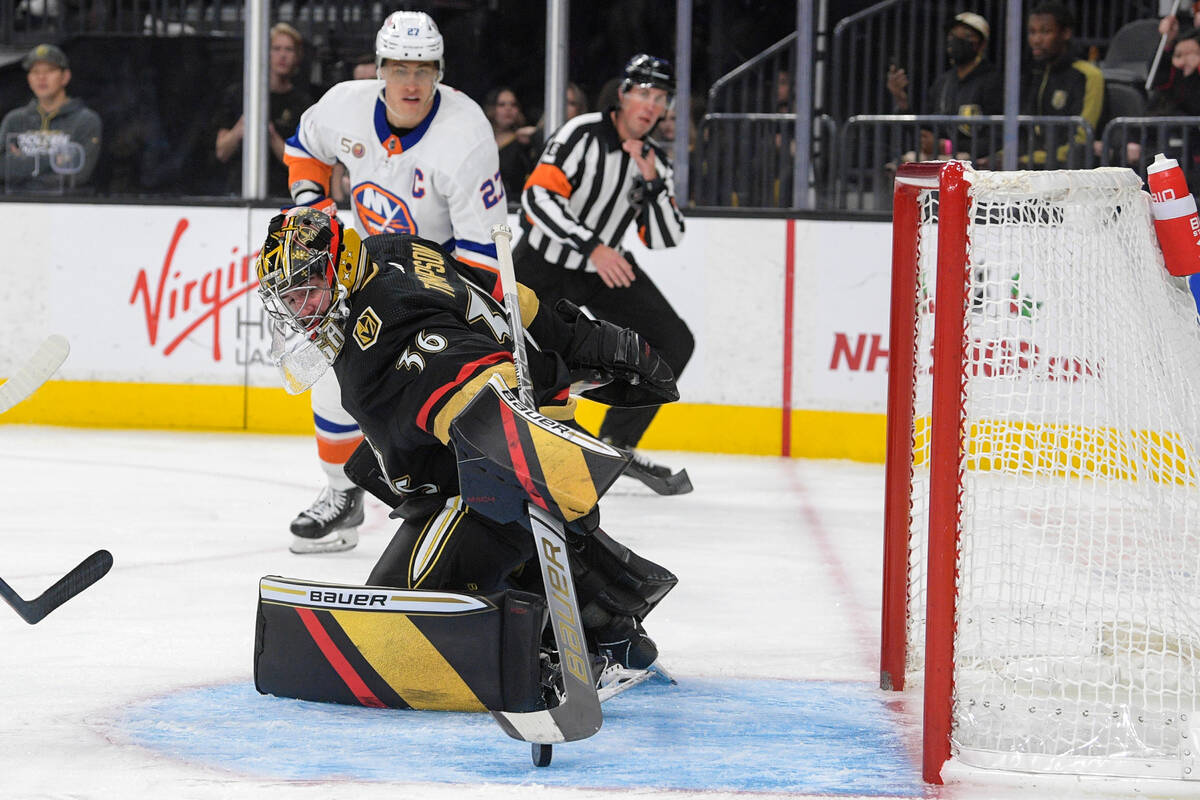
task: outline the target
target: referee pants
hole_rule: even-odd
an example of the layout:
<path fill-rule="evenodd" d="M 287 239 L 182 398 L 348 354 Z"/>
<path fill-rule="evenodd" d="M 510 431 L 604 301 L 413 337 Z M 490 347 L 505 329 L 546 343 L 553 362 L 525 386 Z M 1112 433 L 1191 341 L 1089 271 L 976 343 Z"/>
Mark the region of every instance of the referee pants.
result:
<path fill-rule="evenodd" d="M 634 330 L 649 343 L 672 369 L 677 379 L 690 359 L 695 345 L 693 334 L 648 275 L 637 264 L 630 253 L 622 253 L 633 267 L 635 279 L 629 287 L 608 288 L 597 273 L 566 269 L 544 261 L 534 249 L 519 244 L 514 253 L 514 266 L 517 280 L 536 292 L 541 302 L 552 307 L 562 297 L 580 306 L 585 306 L 594 317 Z M 597 435 L 619 447 L 630 448 L 637 446 L 658 410 L 657 405 L 639 408 L 609 408 Z"/>

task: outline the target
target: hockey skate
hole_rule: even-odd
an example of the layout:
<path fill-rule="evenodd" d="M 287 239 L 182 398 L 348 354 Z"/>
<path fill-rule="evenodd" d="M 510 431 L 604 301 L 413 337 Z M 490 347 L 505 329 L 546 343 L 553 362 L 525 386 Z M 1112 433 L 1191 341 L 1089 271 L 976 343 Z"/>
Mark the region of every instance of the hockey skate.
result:
<path fill-rule="evenodd" d="M 602 655 L 592 654 L 591 668 L 597 691 L 597 696 L 602 703 L 629 689 L 657 676 L 661 676 L 673 684 L 677 682 L 656 662 L 645 668 L 629 668 Z M 563 686 L 560 665 L 555 652 L 543 650 L 541 655 L 542 665 L 542 686 L 543 700 L 547 708 L 556 706 L 563 701 Z"/>
<path fill-rule="evenodd" d="M 345 551 L 354 548 L 358 541 L 358 527 L 364 521 L 363 498 L 363 489 L 356 487 L 343 491 L 328 486 L 323 489 L 311 506 L 299 514 L 290 526 L 294 538 L 289 550 L 296 554 L 327 553 Z"/>
<path fill-rule="evenodd" d="M 634 449 L 625 449 L 632 458 L 623 474 L 638 480 L 660 495 L 675 495 L 689 493 L 694 489 L 685 468 L 673 473 L 669 467 L 651 460 Z"/>
<path fill-rule="evenodd" d="M 675 680 L 658 661 L 658 648 L 638 622 L 634 621 L 632 631 L 626 625 L 618 625 L 610 629 L 597 631 L 590 638 L 596 639 L 591 654 L 591 669 L 599 700 L 603 702 L 658 675 L 675 685 Z M 543 695 L 548 707 L 563 701 L 561 669 L 556 651 L 544 645 L 541 654 Z"/>
<path fill-rule="evenodd" d="M 615 632 L 607 637 L 603 630 L 596 633 L 598 658 L 606 662 L 605 668 L 597 674 L 597 691 L 601 703 L 658 675 L 675 684 L 675 679 L 658 663 L 658 649 L 654 642 L 645 632 L 639 623 L 635 622 L 633 631 Z"/>

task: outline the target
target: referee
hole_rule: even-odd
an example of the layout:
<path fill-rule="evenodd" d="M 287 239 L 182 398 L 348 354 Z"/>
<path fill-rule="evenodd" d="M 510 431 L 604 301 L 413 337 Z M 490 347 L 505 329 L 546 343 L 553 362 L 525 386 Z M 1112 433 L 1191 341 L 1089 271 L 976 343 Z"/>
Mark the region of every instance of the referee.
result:
<path fill-rule="evenodd" d="M 683 238 L 684 220 L 676 205 L 671 168 L 665 149 L 647 137 L 671 104 L 676 82 L 669 61 L 640 53 L 626 64 L 616 107 L 574 117 L 557 130 L 548 141 L 522 192 L 522 237 L 513 255 L 517 278 L 551 305 L 562 297 L 588 309 L 595 317 L 635 330 L 661 355 L 678 377 L 694 351 L 694 339 L 690 330 L 652 281 L 620 244 L 630 224 L 636 222 L 639 238 L 649 248 L 673 247 Z M 632 452 L 633 459 L 626 473 L 641 480 L 660 494 L 681 494 L 693 489 L 685 469 L 675 473 L 633 451 L 657 412 L 657 407 L 608 409 L 598 437 Z"/>

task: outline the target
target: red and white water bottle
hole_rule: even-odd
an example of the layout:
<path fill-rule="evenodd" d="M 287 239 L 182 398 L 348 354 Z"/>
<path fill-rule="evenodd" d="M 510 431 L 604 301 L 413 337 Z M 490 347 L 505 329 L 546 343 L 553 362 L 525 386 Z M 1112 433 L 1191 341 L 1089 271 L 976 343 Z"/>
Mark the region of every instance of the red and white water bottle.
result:
<path fill-rule="evenodd" d="M 1167 270 L 1173 276 L 1186 276 L 1200 272 L 1200 221 L 1195 200 L 1189 191 L 1184 174 L 1176 161 L 1159 152 L 1146 172 L 1151 196 L 1151 206 L 1155 229 Z"/>

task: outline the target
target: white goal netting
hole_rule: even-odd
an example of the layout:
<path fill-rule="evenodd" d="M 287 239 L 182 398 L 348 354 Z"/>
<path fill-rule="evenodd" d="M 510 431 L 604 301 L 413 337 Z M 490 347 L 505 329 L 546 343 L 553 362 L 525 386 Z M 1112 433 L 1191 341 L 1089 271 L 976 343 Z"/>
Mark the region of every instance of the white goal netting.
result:
<path fill-rule="evenodd" d="M 1200 662 L 1200 326 L 1188 287 L 1162 268 L 1140 180 L 1129 170 L 1104 169 L 1083 172 L 971 173 L 963 363 L 945 367 L 961 370 L 964 443 L 960 473 L 960 541 L 955 619 L 952 748 L 960 761 L 985 766 L 1064 772 L 1192 777 Z M 938 198 L 933 190 L 922 192 L 915 326 L 916 347 L 909 575 L 908 671 L 917 678 L 923 644 L 931 383 Z"/>

